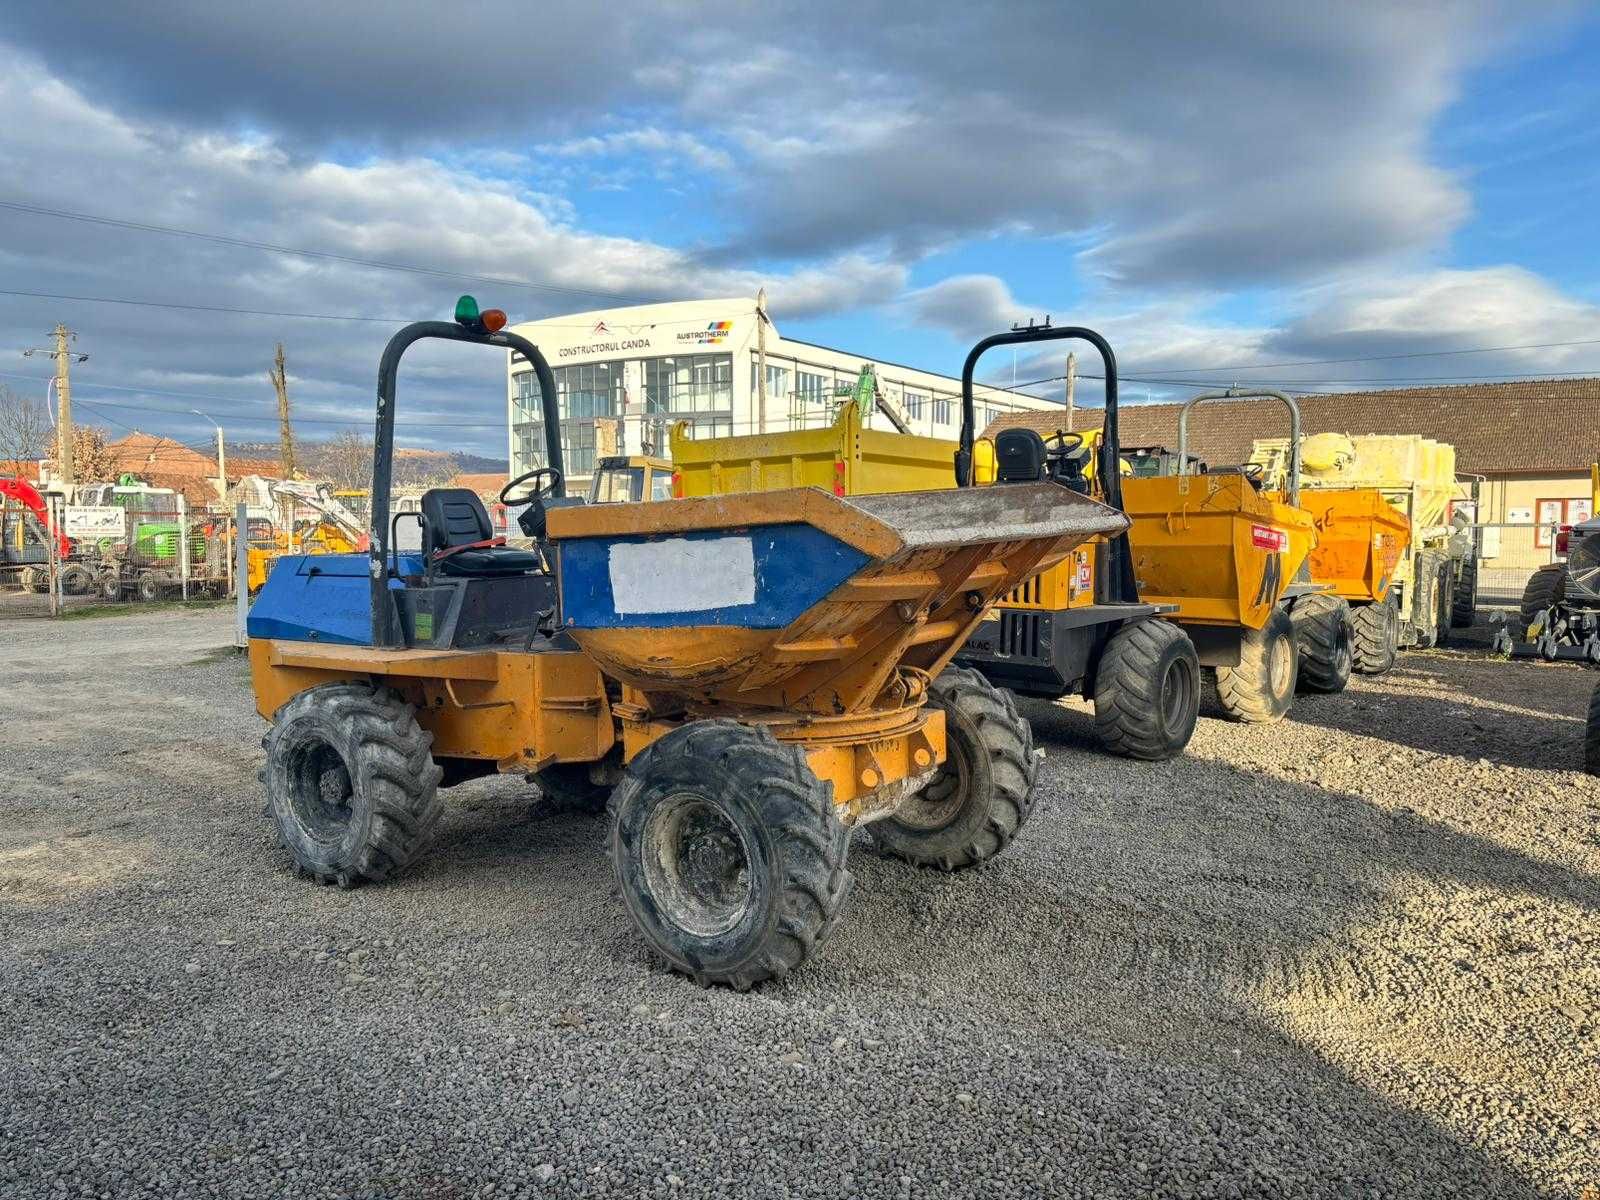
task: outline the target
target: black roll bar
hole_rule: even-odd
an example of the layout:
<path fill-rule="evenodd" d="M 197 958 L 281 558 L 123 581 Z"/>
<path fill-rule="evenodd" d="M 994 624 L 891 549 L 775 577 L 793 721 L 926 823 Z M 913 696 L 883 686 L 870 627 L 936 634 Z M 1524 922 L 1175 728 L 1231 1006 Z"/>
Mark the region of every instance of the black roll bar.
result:
<path fill-rule="evenodd" d="M 565 491 L 558 404 L 554 379 L 545 357 L 533 343 L 510 331 L 478 332 L 453 322 L 426 321 L 409 324 L 392 335 L 384 350 L 379 365 L 371 500 L 368 521 L 372 645 L 378 649 L 402 646 L 396 606 L 388 593 L 387 541 L 389 537 L 397 369 L 402 356 L 411 345 L 425 339 L 451 340 L 506 349 L 522 355 L 532 366 L 540 387 L 547 463 L 559 473 L 555 494 L 563 497 Z"/>
<path fill-rule="evenodd" d="M 1105 338 L 1091 328 L 1074 326 L 1052 326 L 1047 317 L 1044 324 L 1014 327 L 1011 331 L 992 335 L 978 342 L 967 355 L 962 372 L 962 418 L 958 448 L 955 454 L 955 470 L 957 486 L 972 486 L 975 413 L 973 378 L 978 359 L 989 350 L 999 346 L 1068 339 L 1085 340 L 1097 350 L 1103 365 L 1104 387 L 1104 414 L 1098 468 L 1105 503 L 1120 512 L 1124 511 L 1120 470 L 1120 444 L 1118 410 L 1118 375 L 1114 352 Z M 1107 570 L 1097 571 L 1097 601 L 1104 603 L 1138 603 L 1129 538 L 1125 531 L 1108 542 Z"/>

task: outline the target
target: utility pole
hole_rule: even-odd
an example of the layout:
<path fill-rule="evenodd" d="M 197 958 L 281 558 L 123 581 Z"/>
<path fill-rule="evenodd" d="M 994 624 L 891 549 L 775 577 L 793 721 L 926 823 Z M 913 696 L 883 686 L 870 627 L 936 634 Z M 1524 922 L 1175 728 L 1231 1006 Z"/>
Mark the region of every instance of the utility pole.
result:
<path fill-rule="evenodd" d="M 213 424 L 216 430 L 218 471 L 217 484 L 219 501 L 225 501 L 227 496 L 227 490 L 225 464 L 225 446 L 223 429 L 215 420 L 200 410 L 196 409 L 190 409 L 194 414 Z"/>
<path fill-rule="evenodd" d="M 766 430 L 767 389 L 766 329 L 767 324 L 765 287 L 761 287 L 756 298 L 756 311 L 758 339 L 757 406 L 757 431 L 763 434 Z"/>
<path fill-rule="evenodd" d="M 23 357 L 31 357 L 38 353 L 55 359 L 55 374 L 52 382 L 56 390 L 59 407 L 56 466 L 64 490 L 70 495 L 75 480 L 74 459 L 74 432 L 72 422 L 69 365 L 73 361 L 80 363 L 87 361 L 89 355 L 71 350 L 71 344 L 76 342 L 77 334 L 66 327 L 64 323 L 58 323 L 52 332 L 54 345 L 51 349 L 29 348 L 22 351 Z M 47 385 L 47 407 L 49 390 Z"/>
<path fill-rule="evenodd" d="M 274 365 L 268 376 L 276 392 L 280 428 L 280 469 L 283 479 L 292 479 L 295 471 L 294 447 L 290 422 L 284 348 L 280 341 L 276 347 Z"/>
<path fill-rule="evenodd" d="M 1065 400 L 1066 432 L 1073 432 L 1075 393 L 1075 387 L 1077 372 L 1077 362 L 1075 352 L 1069 352 L 1067 363 Z"/>

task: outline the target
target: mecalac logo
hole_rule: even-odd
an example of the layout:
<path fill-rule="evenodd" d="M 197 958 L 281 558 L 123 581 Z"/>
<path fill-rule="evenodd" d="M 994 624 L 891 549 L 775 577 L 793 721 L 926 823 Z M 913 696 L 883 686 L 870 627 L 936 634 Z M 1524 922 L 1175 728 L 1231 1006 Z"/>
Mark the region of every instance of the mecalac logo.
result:
<path fill-rule="evenodd" d="M 699 345 L 714 345 L 723 343 L 732 329 L 733 321 L 714 321 L 702 330 L 695 330 L 678 334 L 677 340 L 681 343 L 689 343 Z"/>

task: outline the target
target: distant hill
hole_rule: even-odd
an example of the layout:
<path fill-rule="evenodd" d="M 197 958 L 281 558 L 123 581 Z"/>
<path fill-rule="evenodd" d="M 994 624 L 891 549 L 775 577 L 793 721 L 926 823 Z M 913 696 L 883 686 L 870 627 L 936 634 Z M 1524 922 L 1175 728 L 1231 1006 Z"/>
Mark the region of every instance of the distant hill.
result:
<path fill-rule="evenodd" d="M 395 481 L 398 487 L 441 482 L 459 474 L 505 474 L 508 470 L 508 460 L 464 452 L 400 448 L 395 451 Z M 344 481 L 342 477 L 351 474 L 348 443 L 296 441 L 296 450 L 301 469 L 309 474 L 321 474 Z M 279 449 L 278 442 L 229 442 L 226 452 L 231 459 L 277 462 Z"/>

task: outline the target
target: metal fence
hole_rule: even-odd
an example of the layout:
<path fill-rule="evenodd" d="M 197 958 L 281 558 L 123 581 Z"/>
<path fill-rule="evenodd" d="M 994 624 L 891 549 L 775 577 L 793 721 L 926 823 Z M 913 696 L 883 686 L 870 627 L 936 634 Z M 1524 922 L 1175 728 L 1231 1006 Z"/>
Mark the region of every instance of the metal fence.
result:
<path fill-rule="evenodd" d="M 1556 560 L 1555 541 L 1556 527 L 1530 524 L 1491 523 L 1475 526 L 1478 555 L 1478 592 L 1481 603 L 1517 605 L 1528 580 L 1539 567 Z"/>

